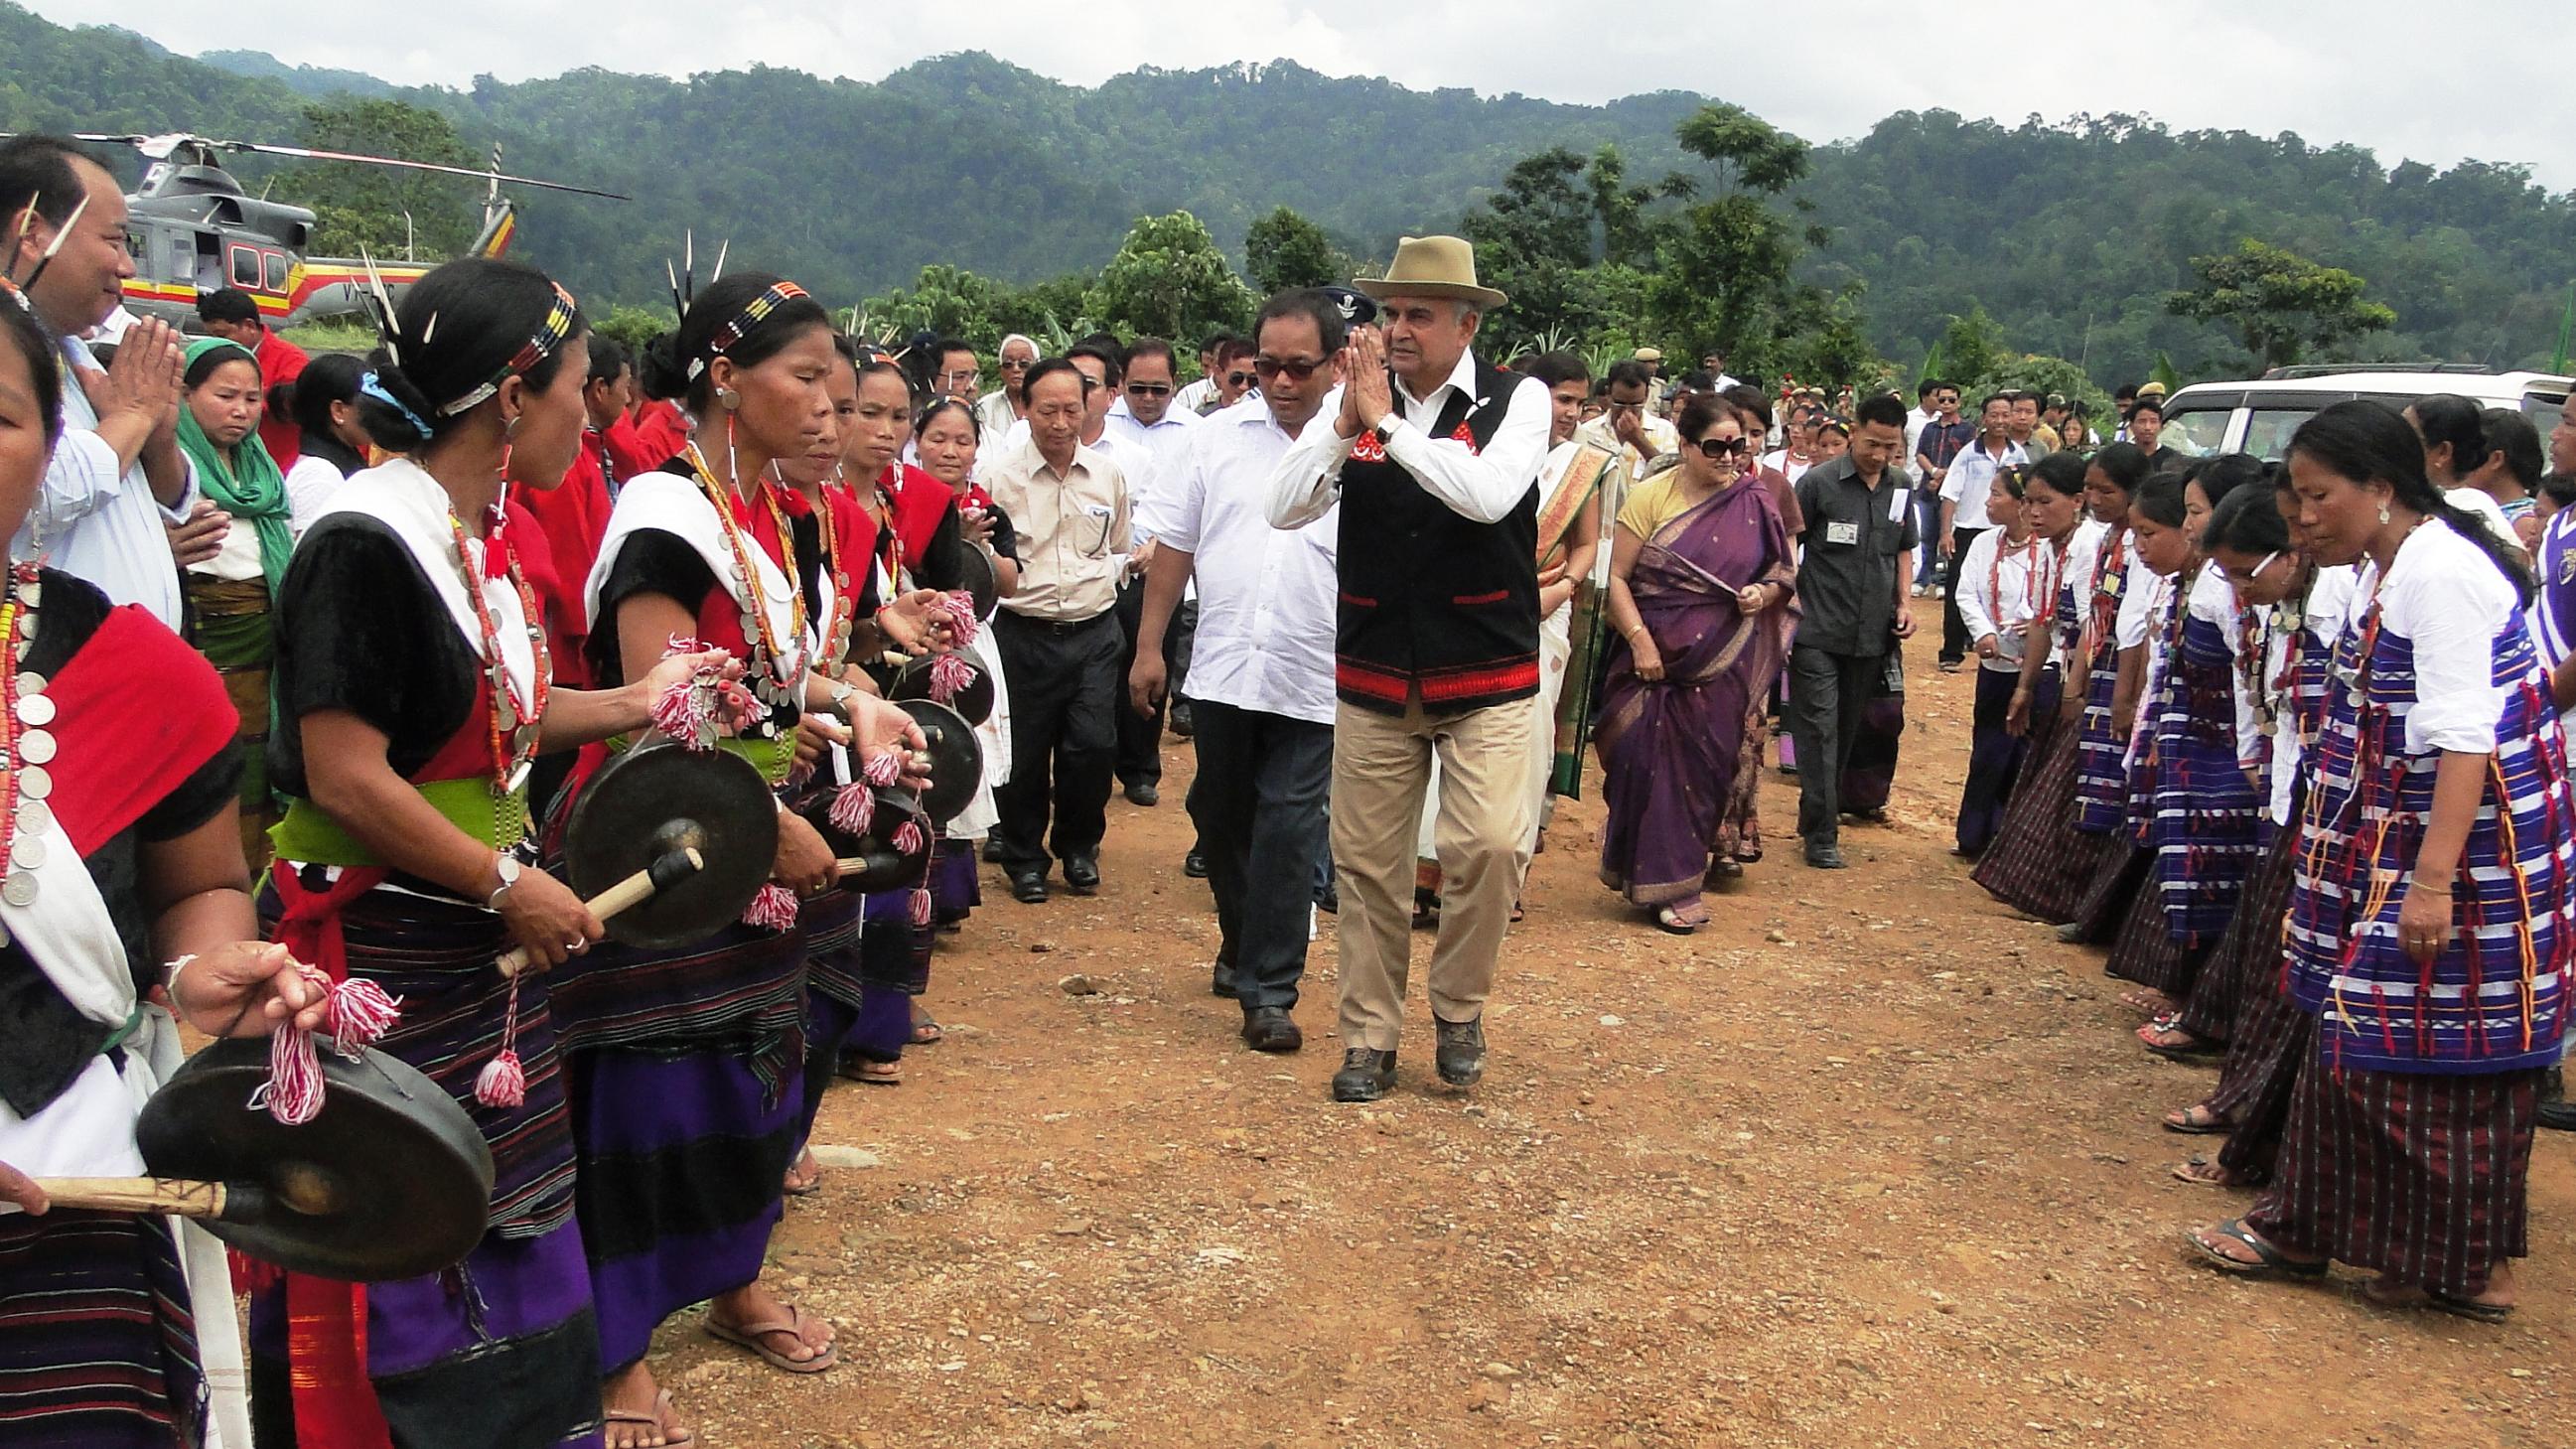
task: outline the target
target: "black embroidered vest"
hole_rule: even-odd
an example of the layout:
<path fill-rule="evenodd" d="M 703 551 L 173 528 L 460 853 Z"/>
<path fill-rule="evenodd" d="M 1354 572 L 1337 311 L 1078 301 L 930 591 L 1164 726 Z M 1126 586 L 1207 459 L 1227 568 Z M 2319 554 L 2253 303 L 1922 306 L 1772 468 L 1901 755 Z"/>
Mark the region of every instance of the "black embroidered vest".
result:
<path fill-rule="evenodd" d="M 1538 591 L 1535 566 L 1538 493 L 1535 477 L 1517 506 L 1498 523 L 1477 523 L 1452 510 L 1386 454 L 1372 433 L 1364 433 L 1341 471 L 1336 690 L 1341 701 L 1375 712 L 1400 715 L 1417 694 L 1428 712 L 1452 714 L 1531 697 L 1538 692 Z M 1519 377 L 1476 359 L 1473 399 L 1450 395 L 1427 433 L 1482 451 L 1500 427 Z"/>

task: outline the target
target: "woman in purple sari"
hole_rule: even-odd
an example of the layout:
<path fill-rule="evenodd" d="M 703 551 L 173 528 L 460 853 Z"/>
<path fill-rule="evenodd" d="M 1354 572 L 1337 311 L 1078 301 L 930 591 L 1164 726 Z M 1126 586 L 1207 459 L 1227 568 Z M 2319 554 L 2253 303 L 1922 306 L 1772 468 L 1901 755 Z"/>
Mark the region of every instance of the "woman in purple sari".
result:
<path fill-rule="evenodd" d="M 1681 464 L 1632 490 L 1618 517 L 1608 603 L 1609 619 L 1616 632 L 1596 735 L 1608 812 L 1603 839 L 1602 880 L 1651 911 L 1663 930 L 1686 935 L 1710 919 L 1702 898 L 1725 805 L 1735 782 L 1751 701 L 1768 690 L 1783 664 L 1780 618 L 1791 605 L 1794 575 L 1788 536 L 1774 500 L 1751 472 L 1754 444 L 1736 410 L 1719 397 L 1700 396 L 1681 412 Z"/>

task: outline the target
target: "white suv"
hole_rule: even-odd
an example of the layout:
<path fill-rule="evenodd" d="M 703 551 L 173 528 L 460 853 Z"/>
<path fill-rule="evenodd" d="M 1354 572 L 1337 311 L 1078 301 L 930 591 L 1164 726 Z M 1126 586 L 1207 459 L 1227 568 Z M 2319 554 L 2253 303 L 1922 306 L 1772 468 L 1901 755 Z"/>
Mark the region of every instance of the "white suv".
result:
<path fill-rule="evenodd" d="M 2462 395 L 2485 409 L 2505 407 L 2521 410 L 2546 440 L 2566 408 L 2571 389 L 2569 377 L 2530 372 L 2495 373 L 2444 366 L 2363 365 L 2279 368 L 2257 380 L 2195 383 L 2172 394 L 2165 405 L 2162 443 L 2188 455 L 2244 451 L 2271 461 L 2284 457 L 2293 432 L 2313 413 L 2334 402 L 2366 397 L 2401 409 L 2418 398 L 2445 393 Z"/>

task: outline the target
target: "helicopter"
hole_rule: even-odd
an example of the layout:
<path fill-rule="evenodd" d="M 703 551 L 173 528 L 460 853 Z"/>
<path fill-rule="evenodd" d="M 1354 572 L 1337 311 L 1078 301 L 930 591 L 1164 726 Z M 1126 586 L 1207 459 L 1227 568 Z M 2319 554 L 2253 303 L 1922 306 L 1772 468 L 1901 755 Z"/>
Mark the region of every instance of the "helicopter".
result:
<path fill-rule="evenodd" d="M 137 190 L 129 194 L 128 248 L 137 274 L 122 284 L 128 308 L 184 327 L 194 322 L 198 294 L 230 286 L 252 296 L 268 326 L 285 327 L 367 312 L 363 290 L 376 280 L 392 298 L 432 268 L 414 260 L 309 257 L 316 213 L 306 208 L 249 195 L 220 161 L 222 154 L 255 154 L 386 166 L 482 179 L 487 185 L 482 226 L 465 256 L 503 256 L 516 229 L 515 204 L 501 193 L 505 183 L 621 200 L 629 197 L 604 190 L 504 174 L 498 144 L 486 169 L 172 133 L 160 135 L 79 134 L 80 142 L 129 145 L 148 162 Z"/>

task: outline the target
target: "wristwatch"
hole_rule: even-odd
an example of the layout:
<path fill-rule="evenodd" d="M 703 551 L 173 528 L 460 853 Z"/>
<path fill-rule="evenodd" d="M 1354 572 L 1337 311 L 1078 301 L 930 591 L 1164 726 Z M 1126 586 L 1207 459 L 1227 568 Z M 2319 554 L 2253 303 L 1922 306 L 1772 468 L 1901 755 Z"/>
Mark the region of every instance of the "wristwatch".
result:
<path fill-rule="evenodd" d="M 523 865 L 515 856 L 505 852 L 496 853 L 494 872 L 500 883 L 487 897 L 486 908 L 497 913 L 522 874 Z"/>
<path fill-rule="evenodd" d="M 1381 447 L 1391 444 L 1393 431 L 1400 421 L 1396 414 L 1389 412 L 1373 430 Z"/>

